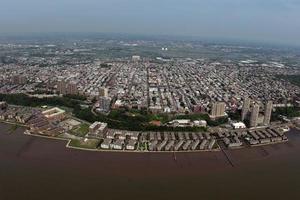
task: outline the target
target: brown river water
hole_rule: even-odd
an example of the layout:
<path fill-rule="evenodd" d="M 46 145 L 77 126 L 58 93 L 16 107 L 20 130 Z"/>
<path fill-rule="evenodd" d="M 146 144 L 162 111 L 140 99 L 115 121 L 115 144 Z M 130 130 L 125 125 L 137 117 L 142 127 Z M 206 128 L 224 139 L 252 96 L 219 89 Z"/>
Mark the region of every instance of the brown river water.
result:
<path fill-rule="evenodd" d="M 184 153 L 176 153 L 176 161 L 173 153 L 125 153 L 91 152 L 65 148 L 66 142 L 23 135 L 24 130 L 20 128 L 13 132 L 10 131 L 10 125 L 0 124 L 0 200 L 13 200 L 17 199 L 28 200 L 56 200 L 115 199 L 171 199 L 201 199 L 208 200 L 227 199 L 231 200 L 266 199 L 280 199 L 284 200 L 295 199 L 300 199 L 300 131 L 293 130 L 288 133 L 290 141 L 286 143 L 267 146 L 226 151 L 232 161 L 233 167 L 222 152 Z"/>

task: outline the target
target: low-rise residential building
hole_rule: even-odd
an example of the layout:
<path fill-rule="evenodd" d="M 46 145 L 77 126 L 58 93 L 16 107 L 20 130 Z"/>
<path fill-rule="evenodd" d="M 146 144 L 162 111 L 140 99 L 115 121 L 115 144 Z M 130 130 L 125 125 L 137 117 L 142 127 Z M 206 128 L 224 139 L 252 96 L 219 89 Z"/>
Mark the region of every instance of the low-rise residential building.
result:
<path fill-rule="evenodd" d="M 65 117 L 65 111 L 59 108 L 55 107 L 55 108 L 50 109 L 42 112 L 43 115 L 50 120 L 56 121 L 60 121 L 64 119 Z"/>
<path fill-rule="evenodd" d="M 112 140 L 113 139 L 107 138 L 106 137 L 102 143 L 101 143 L 100 147 L 103 149 L 110 149 L 111 144 Z"/>
<path fill-rule="evenodd" d="M 99 122 L 95 122 L 89 126 L 89 134 L 93 134 L 106 133 L 107 129 L 107 123 Z"/>
<path fill-rule="evenodd" d="M 137 141 L 135 140 L 129 140 L 127 144 L 126 145 L 126 149 L 129 150 L 135 150 L 136 145 Z"/>

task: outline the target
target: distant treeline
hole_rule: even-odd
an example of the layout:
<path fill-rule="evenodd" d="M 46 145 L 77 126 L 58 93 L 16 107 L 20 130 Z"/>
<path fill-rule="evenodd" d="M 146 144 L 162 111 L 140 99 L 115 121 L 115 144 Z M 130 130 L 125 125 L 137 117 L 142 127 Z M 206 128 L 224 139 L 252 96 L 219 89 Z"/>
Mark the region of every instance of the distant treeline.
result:
<path fill-rule="evenodd" d="M 77 94 L 76 95 L 72 94 L 67 94 L 63 96 L 63 97 L 75 100 L 85 101 L 87 98 L 85 96 Z"/>
<path fill-rule="evenodd" d="M 136 131 L 206 131 L 206 128 L 200 127 L 184 127 L 186 128 L 179 127 L 157 126 L 152 125 L 148 122 L 155 121 L 159 121 L 163 124 L 171 120 L 176 119 L 207 120 L 209 126 L 217 126 L 225 123 L 229 120 L 226 118 L 221 118 L 215 121 L 211 120 L 207 114 L 174 115 L 162 114 L 153 114 L 145 110 L 134 110 L 122 109 L 112 110 L 108 115 L 100 114 L 95 115 L 91 110 L 91 107 L 87 108 L 80 107 L 80 105 L 85 98 L 71 96 L 55 97 L 40 98 L 34 97 L 30 97 L 24 94 L 0 94 L 0 101 L 5 101 L 10 104 L 33 107 L 37 107 L 45 105 L 66 107 L 71 108 L 74 115 L 78 118 L 92 123 L 96 121 L 106 122 L 110 128 L 127 130 Z"/>
<path fill-rule="evenodd" d="M 25 106 L 34 107 L 46 105 L 55 106 L 63 106 L 65 107 L 74 108 L 78 106 L 80 102 L 78 100 L 72 99 L 68 97 L 49 97 L 45 98 L 29 97 L 28 95 L 24 94 L 0 94 L 0 101 L 5 101 L 10 104 Z"/>
<path fill-rule="evenodd" d="M 278 75 L 275 77 L 286 80 L 295 85 L 300 86 L 300 75 Z"/>
<path fill-rule="evenodd" d="M 127 111 L 123 109 L 119 110 L 114 110 L 108 115 L 103 115 L 101 114 L 95 115 L 92 113 L 90 108 L 85 108 L 83 109 L 82 108 L 74 110 L 74 115 L 79 118 L 90 122 L 99 121 L 105 122 L 108 123 L 109 128 L 118 129 L 128 130 L 133 131 L 188 131 L 193 132 L 202 131 L 206 131 L 206 128 L 200 127 L 184 127 L 186 128 L 179 127 L 157 126 L 156 126 L 149 124 L 149 120 L 153 117 L 150 113 L 143 115 L 137 114 L 133 115 Z"/>
<path fill-rule="evenodd" d="M 272 117 L 273 120 L 277 120 L 280 119 L 280 116 L 285 116 L 289 118 L 300 117 L 300 108 L 298 107 L 287 107 L 283 108 L 276 108 L 275 112 L 273 112 Z"/>

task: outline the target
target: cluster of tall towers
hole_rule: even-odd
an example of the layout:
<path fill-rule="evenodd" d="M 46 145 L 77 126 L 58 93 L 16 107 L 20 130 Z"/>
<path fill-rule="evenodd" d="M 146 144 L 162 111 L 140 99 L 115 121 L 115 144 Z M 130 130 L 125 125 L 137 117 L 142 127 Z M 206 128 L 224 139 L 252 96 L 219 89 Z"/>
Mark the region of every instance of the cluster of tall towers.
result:
<path fill-rule="evenodd" d="M 273 102 L 271 101 L 267 101 L 267 103 L 265 105 L 263 118 L 260 118 L 259 113 L 260 115 L 260 106 L 257 102 L 251 103 L 251 99 L 247 97 L 244 99 L 241 116 L 242 121 L 244 121 L 247 119 L 249 119 L 249 126 L 251 127 L 255 127 L 259 125 L 262 125 L 267 126 L 270 124 L 272 111 L 273 107 Z"/>

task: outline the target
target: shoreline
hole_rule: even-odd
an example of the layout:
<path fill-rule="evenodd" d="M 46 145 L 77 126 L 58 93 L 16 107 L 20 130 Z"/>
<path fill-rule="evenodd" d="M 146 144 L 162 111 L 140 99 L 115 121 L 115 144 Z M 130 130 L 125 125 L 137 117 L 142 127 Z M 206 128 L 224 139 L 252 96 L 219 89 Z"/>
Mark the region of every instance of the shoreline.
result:
<path fill-rule="evenodd" d="M 68 143 L 64 146 L 67 148 L 71 149 L 75 149 L 84 151 L 101 152 L 114 153 L 112 152 L 119 153 L 139 153 L 137 154 L 144 153 L 172 153 L 170 154 L 177 153 L 196 153 L 215 152 L 220 152 L 221 150 L 221 148 L 220 147 L 214 150 L 198 150 L 192 151 L 194 150 L 184 151 L 141 151 L 123 150 L 108 150 L 98 149 L 94 149 L 79 147 L 71 146 L 70 144 L 72 140 L 73 139 L 62 138 L 56 137 L 46 136 L 35 134 L 28 133 L 29 131 L 27 130 L 23 133 L 28 136 L 29 136 L 56 140 L 65 141 Z"/>
<path fill-rule="evenodd" d="M 49 139 L 64 141 L 66 142 L 65 147 L 69 149 L 82 150 L 80 151 L 96 152 L 117 153 L 135 153 L 139 154 L 156 153 L 154 154 L 160 153 L 167 154 L 184 153 L 186 154 L 191 153 L 222 152 L 225 150 L 237 150 L 253 148 L 258 147 L 272 146 L 273 145 L 287 143 L 289 140 L 274 142 L 273 142 L 266 144 L 258 144 L 254 145 L 237 147 L 233 148 L 224 148 L 224 149 L 217 143 L 217 148 L 215 149 L 207 150 L 209 149 L 203 150 L 190 150 L 182 151 L 184 150 L 176 151 L 148 151 L 128 150 L 115 150 L 107 149 L 109 150 L 94 148 L 88 148 L 73 146 L 69 144 L 74 140 L 69 138 L 57 137 L 49 136 L 38 134 L 32 134 L 28 129 L 29 127 L 23 124 L 15 122 L 12 122 L 0 120 L 0 123 L 3 123 L 11 125 L 17 125 L 21 127 L 27 129 L 22 133 L 25 135 L 34 137 L 38 137 L 42 138 Z M 295 128 L 295 130 L 300 130 L 300 129 Z"/>
<path fill-rule="evenodd" d="M 222 149 L 218 143 L 218 148 L 210 150 L 197 150 L 177 151 L 140 151 L 134 150 L 136 151 L 130 150 L 110 150 L 86 148 L 82 147 L 78 147 L 70 145 L 72 141 L 72 139 L 57 137 L 46 136 L 38 134 L 33 134 L 28 130 L 24 130 L 24 134 L 28 136 L 44 138 L 49 139 L 58 140 L 67 142 L 65 146 L 66 148 L 78 150 L 93 152 L 102 152 L 113 153 L 111 152 L 120 153 L 136 153 L 140 154 L 153 153 L 157 154 L 158 153 L 162 153 L 166 154 L 171 153 L 169 154 L 182 153 L 196 153 L 221 152 L 224 150 L 239 150 L 252 148 L 259 147 L 263 147 L 270 146 L 278 144 L 283 144 L 288 142 L 289 140 L 280 141 L 276 142 L 272 142 L 268 144 L 261 144 L 232 148 L 228 148 Z"/>

